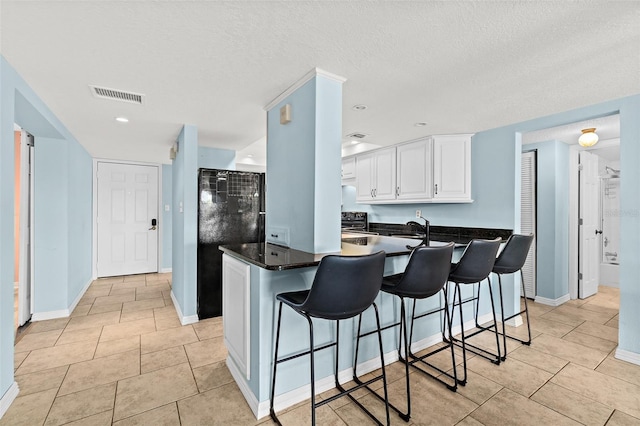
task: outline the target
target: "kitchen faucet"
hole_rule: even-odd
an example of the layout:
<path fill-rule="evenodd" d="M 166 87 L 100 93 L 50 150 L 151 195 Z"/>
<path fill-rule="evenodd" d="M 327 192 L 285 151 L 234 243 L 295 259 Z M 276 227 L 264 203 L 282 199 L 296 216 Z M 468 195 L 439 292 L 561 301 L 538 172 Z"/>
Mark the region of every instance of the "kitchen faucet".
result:
<path fill-rule="evenodd" d="M 423 233 L 424 235 L 422 243 L 416 246 L 411 246 L 409 245 L 405 246 L 409 249 L 413 249 L 422 245 L 427 246 L 429 245 L 430 233 L 430 224 L 428 220 L 421 216 L 419 217 L 425 221 L 425 226 L 415 221 L 410 221 L 406 223 L 407 226 L 411 226 L 413 228 L 417 228 L 419 232 Z"/>

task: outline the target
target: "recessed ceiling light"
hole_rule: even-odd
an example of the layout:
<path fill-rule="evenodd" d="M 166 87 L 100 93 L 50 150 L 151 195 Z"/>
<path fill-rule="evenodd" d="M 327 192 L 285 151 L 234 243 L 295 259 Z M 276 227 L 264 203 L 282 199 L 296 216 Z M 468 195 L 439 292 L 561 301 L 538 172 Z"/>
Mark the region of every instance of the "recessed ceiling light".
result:
<path fill-rule="evenodd" d="M 361 141 L 354 140 L 353 139 L 350 143 L 353 145 L 357 144 Z"/>
<path fill-rule="evenodd" d="M 427 123 L 425 122 L 419 122 L 415 123 L 415 126 L 418 127 L 423 127 L 427 125 Z"/>
<path fill-rule="evenodd" d="M 128 123 L 129 121 L 129 119 L 125 117 L 116 117 L 115 120 L 122 123 Z"/>
<path fill-rule="evenodd" d="M 359 111 L 366 110 L 368 107 L 365 105 L 361 104 L 357 104 L 352 107 L 353 110 Z"/>
<path fill-rule="evenodd" d="M 252 158 L 254 156 L 252 154 L 248 154 L 247 156 L 248 158 Z"/>

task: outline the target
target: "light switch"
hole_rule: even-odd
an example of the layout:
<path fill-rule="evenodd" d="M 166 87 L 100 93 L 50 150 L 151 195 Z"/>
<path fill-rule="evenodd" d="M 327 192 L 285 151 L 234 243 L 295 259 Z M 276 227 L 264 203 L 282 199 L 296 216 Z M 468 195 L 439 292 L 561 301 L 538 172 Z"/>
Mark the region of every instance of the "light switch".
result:
<path fill-rule="evenodd" d="M 170 211 L 170 206 L 169 204 L 165 204 L 164 206 L 164 210 L 167 212 Z"/>

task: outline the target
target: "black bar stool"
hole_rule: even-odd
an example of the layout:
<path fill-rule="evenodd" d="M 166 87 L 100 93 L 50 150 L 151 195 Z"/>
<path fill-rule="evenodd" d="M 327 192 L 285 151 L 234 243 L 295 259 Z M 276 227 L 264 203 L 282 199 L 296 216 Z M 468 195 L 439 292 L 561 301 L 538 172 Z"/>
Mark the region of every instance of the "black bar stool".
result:
<path fill-rule="evenodd" d="M 498 275 L 500 303 L 501 307 L 502 333 L 496 331 L 503 336 L 503 342 L 504 354 L 501 360 L 505 360 L 507 355 L 506 341 L 507 338 L 518 341 L 526 345 L 531 345 L 531 334 L 525 286 L 522 270 L 535 235 L 531 234 L 526 235 L 516 234 L 512 234 L 509 238 L 501 253 L 497 257 L 492 271 Z M 502 290 L 501 275 L 515 273 L 520 271 L 521 278 L 522 292 L 525 308 L 514 314 L 505 318 L 504 313 Z M 505 327 L 506 321 L 516 317 L 524 313 L 526 317 L 528 335 L 528 339 L 524 340 L 507 334 Z"/>
<path fill-rule="evenodd" d="M 383 380 L 386 415 L 386 425 L 390 423 L 387 389 L 378 309 L 374 301 L 381 287 L 386 254 L 383 250 L 374 254 L 362 256 L 344 256 L 330 255 L 323 258 L 318 266 L 311 289 L 307 290 L 281 293 L 276 296 L 279 304 L 270 404 L 270 415 L 277 424 L 281 424 L 276 415 L 274 408 L 276 373 L 278 364 L 309 354 L 310 360 L 311 411 L 312 424 L 315 425 L 315 409 L 340 397 L 346 395 L 378 424 L 383 424 L 350 393 L 378 380 Z M 338 381 L 339 330 L 340 320 L 359 316 L 373 304 L 376 316 L 378 339 L 383 375 L 346 390 Z M 278 351 L 283 302 L 308 320 L 310 349 L 306 351 L 278 359 Z M 335 384 L 340 393 L 316 404 L 315 396 L 314 352 L 335 346 L 335 355 L 334 374 Z M 336 321 L 336 341 L 314 349 L 312 317 Z"/>
<path fill-rule="evenodd" d="M 415 320 L 444 311 L 445 319 L 449 323 L 449 316 L 446 302 L 443 308 L 434 309 L 416 316 L 415 311 L 416 299 L 425 299 L 436 295 L 445 288 L 449 274 L 454 245 L 453 242 L 443 246 L 419 246 L 412 252 L 404 273 L 383 277 L 382 292 L 400 297 L 400 321 L 382 328 L 385 330 L 400 325 L 398 348 L 399 360 L 405 364 L 405 371 L 407 395 L 407 411 L 403 412 L 391 403 L 389 404 L 405 421 L 409 421 L 411 413 L 411 406 L 409 366 L 412 366 L 423 373 L 445 384 L 450 390 L 455 391 L 457 387 L 457 381 L 453 343 L 449 340 L 449 345 L 439 348 L 419 357 L 411 352 L 414 324 Z M 446 372 L 426 361 L 425 358 L 450 348 L 452 357 L 453 375 Z M 407 338 L 407 324 L 405 298 L 414 299 L 409 338 Z M 440 378 L 416 365 L 420 362 L 446 375 L 452 379 L 453 384 L 449 384 Z M 358 344 L 360 338 L 375 332 L 373 331 L 358 337 Z M 377 394 L 379 398 L 383 398 Z"/>
<path fill-rule="evenodd" d="M 455 283 L 450 326 L 455 315 L 455 305 L 459 308 L 461 332 L 461 339 L 454 338 L 451 327 L 449 327 L 449 337 L 452 342 L 463 349 L 463 360 L 464 378 L 457 381 L 462 385 L 466 384 L 467 374 L 466 351 L 468 350 L 491 361 L 496 364 L 500 363 L 501 357 L 499 340 L 496 332 L 496 354 L 465 341 L 470 338 L 485 330 L 480 329 L 468 335 L 464 332 L 463 304 L 475 301 L 475 322 L 478 327 L 478 308 L 481 283 L 486 279 L 488 283 L 494 325 L 497 323 L 489 274 L 492 272 L 501 240 L 500 238 L 490 240 L 473 239 L 468 245 L 458 263 L 451 264 L 451 269 L 448 280 Z M 478 295 L 473 294 L 468 299 L 462 300 L 460 284 L 475 284 L 478 283 Z"/>

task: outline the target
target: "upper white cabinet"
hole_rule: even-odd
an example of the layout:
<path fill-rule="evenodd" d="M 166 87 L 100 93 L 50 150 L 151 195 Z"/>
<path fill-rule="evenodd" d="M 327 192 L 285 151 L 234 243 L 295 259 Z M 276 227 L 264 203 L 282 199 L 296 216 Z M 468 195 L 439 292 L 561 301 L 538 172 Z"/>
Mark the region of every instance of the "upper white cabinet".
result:
<path fill-rule="evenodd" d="M 397 181 L 396 200 L 422 200 L 431 198 L 433 185 L 432 180 L 431 166 L 432 160 L 432 142 L 429 138 L 422 140 L 403 144 L 396 146 L 397 156 Z"/>
<path fill-rule="evenodd" d="M 471 198 L 471 168 L 470 163 L 471 139 L 470 135 L 440 135 L 438 136 L 433 136 L 433 152 L 434 156 L 433 167 L 434 190 L 433 197 L 434 200 L 450 201 L 469 201 Z"/>
<path fill-rule="evenodd" d="M 359 155 L 356 156 L 356 201 L 363 203 L 458 203 L 471 202 L 471 134 L 459 135 L 436 135 Z"/>
<path fill-rule="evenodd" d="M 395 200 L 396 196 L 396 147 L 377 150 L 368 154 L 358 155 L 356 158 L 356 201 L 377 202 L 384 201 Z"/>
<path fill-rule="evenodd" d="M 356 156 L 348 157 L 342 159 L 342 175 L 341 175 L 343 183 L 351 183 L 355 182 L 356 172 Z"/>

